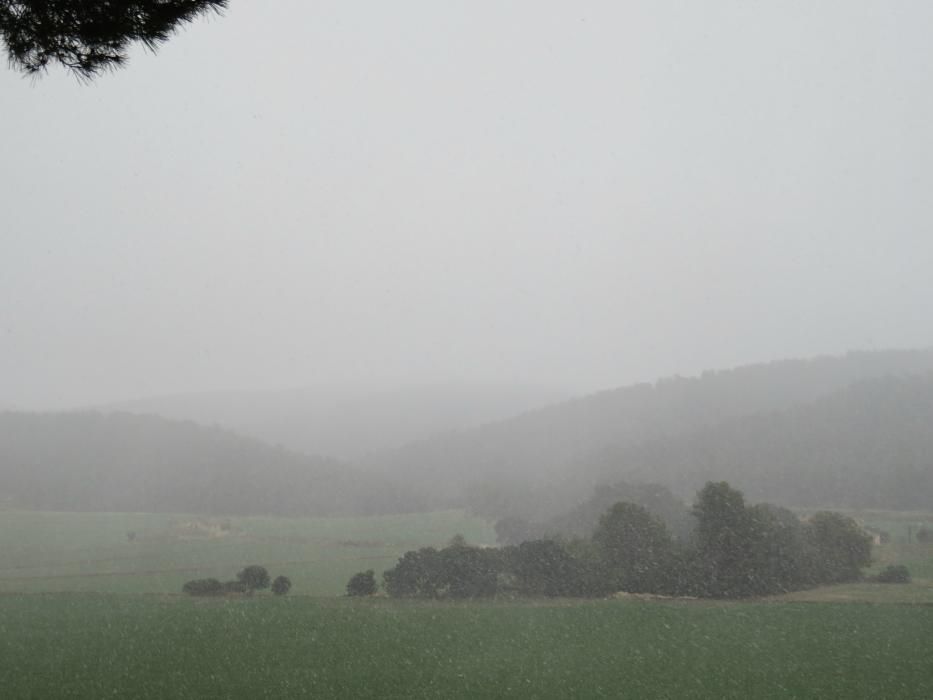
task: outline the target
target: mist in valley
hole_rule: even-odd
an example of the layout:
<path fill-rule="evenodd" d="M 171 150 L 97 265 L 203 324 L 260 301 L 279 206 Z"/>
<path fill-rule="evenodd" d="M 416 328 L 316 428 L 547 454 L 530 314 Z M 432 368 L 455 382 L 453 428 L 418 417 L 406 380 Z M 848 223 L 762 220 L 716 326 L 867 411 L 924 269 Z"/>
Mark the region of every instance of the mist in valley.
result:
<path fill-rule="evenodd" d="M 347 8 L 286 3 L 273 8 L 243 7 L 190 25 L 154 54 L 131 53 L 131 67 L 84 86 L 59 69 L 32 83 L 6 70 L 2 97 L 10 129 L 24 135 L 5 144 L 1 196 L 7 213 L 0 260 L 0 402 L 8 411 L 130 413 L 225 430 L 304 458 L 338 460 L 348 474 L 379 474 L 429 506 L 467 506 L 484 490 L 540 503 L 541 514 L 585 497 L 594 484 L 634 473 L 651 480 L 654 465 L 612 452 L 761 413 L 792 411 L 865 379 L 929 371 L 926 352 L 846 356 L 846 352 L 929 347 L 930 262 L 929 158 L 926 8 L 911 5 L 912 21 L 871 2 L 808 11 L 635 5 L 468 7 Z M 668 486 L 688 496 L 698 479 L 659 464 Z M 172 470 L 152 444 L 138 447 L 155 472 Z M 736 367 L 820 356 L 833 359 L 726 372 Z M 277 50 L 242 50 L 259 35 Z"/>
<path fill-rule="evenodd" d="M 69 23 L 114 51 L 71 62 L 60 36 L 15 3 L 0 3 L 0 35 L 11 65 L 0 72 L 0 212 L 0 593 L 136 594 L 254 600 L 256 596 L 446 599 L 799 600 L 882 600 L 886 576 L 908 584 L 897 603 L 933 602 L 933 284 L 933 91 L 932 7 L 920 2 L 734 3 L 247 3 L 194 2 L 176 31 L 123 44 L 106 37 L 122 24 Z M 604 689 L 574 684 L 564 696 L 594 696 Z M 848 696 L 810 679 L 818 697 Z M 45 39 L 55 50 L 28 49 Z"/>

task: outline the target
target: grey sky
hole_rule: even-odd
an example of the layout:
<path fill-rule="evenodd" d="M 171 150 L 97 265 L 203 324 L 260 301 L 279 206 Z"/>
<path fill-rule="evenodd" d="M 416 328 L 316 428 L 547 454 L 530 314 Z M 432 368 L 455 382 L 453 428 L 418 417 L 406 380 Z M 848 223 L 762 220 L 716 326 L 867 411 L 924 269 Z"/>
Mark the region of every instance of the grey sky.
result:
<path fill-rule="evenodd" d="M 738 363 L 853 349 L 933 344 L 933 125 L 933 5 L 925 2 L 323 2 L 234 0 L 226 17 L 192 25 L 153 56 L 139 51 L 127 68 L 84 87 L 59 70 L 34 83 L 7 69 L 0 71 L 0 404 L 59 406 L 176 391 L 337 383 L 520 381 L 584 390 Z"/>

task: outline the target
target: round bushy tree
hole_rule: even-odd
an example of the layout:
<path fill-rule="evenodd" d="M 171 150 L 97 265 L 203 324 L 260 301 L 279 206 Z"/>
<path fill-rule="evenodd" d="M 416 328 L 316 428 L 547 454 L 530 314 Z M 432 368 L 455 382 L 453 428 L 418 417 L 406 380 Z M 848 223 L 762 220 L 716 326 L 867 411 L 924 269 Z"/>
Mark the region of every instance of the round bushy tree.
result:
<path fill-rule="evenodd" d="M 292 585 L 290 579 L 286 576 L 280 575 L 271 583 L 271 592 L 276 595 L 284 595 L 288 593 Z"/>
<path fill-rule="evenodd" d="M 377 587 L 373 570 L 366 570 L 368 571 L 358 573 L 353 576 L 348 583 L 346 589 L 347 595 L 355 597 L 370 596 L 376 593 Z"/>

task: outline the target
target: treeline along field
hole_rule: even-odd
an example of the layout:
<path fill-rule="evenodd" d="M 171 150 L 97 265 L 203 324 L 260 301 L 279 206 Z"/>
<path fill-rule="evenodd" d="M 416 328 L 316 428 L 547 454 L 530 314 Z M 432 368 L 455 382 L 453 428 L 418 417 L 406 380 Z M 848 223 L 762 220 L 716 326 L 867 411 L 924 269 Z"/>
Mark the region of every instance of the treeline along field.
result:
<path fill-rule="evenodd" d="M 309 598 L 193 599 L 179 597 L 73 595 L 0 595 L 0 684 L 6 697 L 59 697 L 65 688 L 69 697 L 194 698 L 198 697 L 445 698 L 510 697 L 561 698 L 862 698 L 933 698 L 933 607 L 762 603 L 652 603 L 621 601 L 450 604 L 384 600 L 317 600 Z"/>

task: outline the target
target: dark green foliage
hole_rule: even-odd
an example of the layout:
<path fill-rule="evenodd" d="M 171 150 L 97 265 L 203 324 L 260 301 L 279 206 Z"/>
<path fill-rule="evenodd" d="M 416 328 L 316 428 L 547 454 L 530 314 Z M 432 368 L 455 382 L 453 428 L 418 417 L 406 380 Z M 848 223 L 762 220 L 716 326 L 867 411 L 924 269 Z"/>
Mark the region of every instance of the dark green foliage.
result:
<path fill-rule="evenodd" d="M 397 565 L 383 574 L 384 586 L 387 593 L 392 597 L 461 598 L 487 597 L 496 594 L 501 563 L 499 551 L 456 544 L 440 550 L 428 548 L 407 552 L 399 561 Z"/>
<path fill-rule="evenodd" d="M 214 578 L 207 578 L 205 579 L 198 579 L 189 581 L 184 584 L 182 589 L 184 593 L 194 596 L 205 596 L 218 595 L 223 592 L 223 584 L 218 580 Z"/>
<path fill-rule="evenodd" d="M 660 592 L 663 588 L 672 559 L 674 544 L 671 536 L 664 523 L 641 506 L 630 503 L 616 503 L 600 519 L 598 526 L 593 534 L 593 541 L 597 548 L 609 583 L 615 590 L 630 592 Z"/>
<path fill-rule="evenodd" d="M 279 596 L 287 594 L 291 588 L 292 584 L 290 579 L 287 576 L 281 575 L 274 579 L 271 585 L 271 590 L 273 594 Z"/>
<path fill-rule="evenodd" d="M 554 540 L 533 540 L 503 549 L 503 570 L 514 578 L 514 590 L 521 595 L 555 597 L 584 597 L 600 595 L 609 592 L 611 588 L 606 582 L 602 570 L 595 558 L 586 556 L 584 552 L 574 552 L 566 545 Z"/>
<path fill-rule="evenodd" d="M 697 524 L 694 535 L 688 543 L 675 540 L 661 519 L 634 503 L 616 503 L 602 516 L 592 538 L 563 542 L 550 539 L 537 539 L 495 550 L 470 547 L 460 538 L 441 551 L 430 548 L 407 552 L 384 576 L 386 590 L 393 597 L 460 598 L 487 597 L 501 591 L 533 596 L 596 596 L 618 591 L 720 598 L 737 598 L 781 593 L 819 584 L 855 581 L 870 562 L 871 540 L 851 518 L 831 513 L 817 513 L 805 524 L 791 511 L 767 504 L 747 506 L 743 494 L 725 482 L 710 482 L 698 493 L 693 512 Z"/>
<path fill-rule="evenodd" d="M 907 567 L 903 565 L 889 565 L 875 576 L 872 580 L 879 583 L 883 583 L 906 584 L 911 582 L 911 576 Z"/>
<path fill-rule="evenodd" d="M 861 575 L 861 570 L 871 563 L 871 538 L 850 518 L 834 513 L 817 513 L 804 525 L 790 511 L 765 504 L 752 507 L 745 506 L 743 494 L 724 482 L 710 483 L 700 491 L 694 511 L 697 517 L 696 554 L 692 561 L 694 580 L 692 587 L 699 595 L 728 598 L 770 594 L 803 588 L 810 585 L 856 581 Z"/>
<path fill-rule="evenodd" d="M 258 565 L 252 565 L 246 567 L 237 574 L 237 580 L 246 586 L 250 592 L 267 588 L 270 586 L 270 577 L 266 568 Z"/>
<path fill-rule="evenodd" d="M 808 520 L 807 529 L 809 541 L 814 550 L 813 555 L 813 578 L 816 583 L 839 583 L 859 580 L 861 573 L 861 569 L 871 564 L 872 540 L 852 518 L 836 513 L 818 512 Z"/>
<path fill-rule="evenodd" d="M 517 591 L 524 595 L 560 596 L 569 594 L 568 583 L 574 576 L 576 562 L 560 543 L 553 540 L 524 541 L 520 545 L 509 547 L 505 552 L 508 568 L 515 575 Z"/>
<path fill-rule="evenodd" d="M 750 594 L 774 594 L 803 588 L 813 583 L 812 564 L 815 554 L 808 540 L 806 527 L 794 513 L 786 509 L 768 504 L 759 504 L 749 508 L 752 523 L 751 566 L 754 575 L 750 583 Z"/>
<path fill-rule="evenodd" d="M 457 544 L 445 548 L 439 552 L 441 563 L 441 590 L 450 598 L 473 598 L 494 596 L 497 591 L 498 574 L 500 569 L 499 562 L 499 553 L 495 550 L 485 549 Z"/>
<path fill-rule="evenodd" d="M 758 592 L 754 562 L 756 541 L 761 535 L 760 523 L 746 507 L 743 494 L 732 488 L 725 482 L 709 482 L 698 494 L 693 512 L 697 519 L 696 540 L 696 549 L 703 571 L 702 587 L 705 594 L 712 597 L 742 597 Z"/>
<path fill-rule="evenodd" d="M 374 575 L 374 571 L 371 569 L 364 572 L 360 572 L 351 577 L 346 587 L 346 594 L 349 596 L 363 597 L 364 596 L 370 596 L 376 593 L 378 587 Z"/>
<path fill-rule="evenodd" d="M 59 63 L 83 78 L 89 78 L 104 70 L 122 65 L 126 60 L 130 45 L 138 42 L 153 50 L 168 39 L 179 26 L 211 11 L 219 11 L 227 6 L 227 0 L 123 0 L 118 2 L 99 0 L 0 0 L 0 34 L 6 43 L 10 63 L 29 74 L 41 72 L 51 63 Z"/>
<path fill-rule="evenodd" d="M 226 581 L 222 584 L 222 592 L 226 594 L 245 594 L 250 592 L 249 587 L 244 582 L 237 580 L 232 580 Z"/>
<path fill-rule="evenodd" d="M 441 584 L 440 572 L 441 568 L 439 556 L 436 549 L 428 547 L 413 551 L 406 552 L 394 567 L 383 573 L 384 588 L 389 595 L 395 597 L 415 597 L 434 598 L 438 597 Z"/>
<path fill-rule="evenodd" d="M 916 533 L 915 537 L 916 537 L 917 542 L 924 543 L 933 542 L 933 530 L 929 529 L 925 527 L 921 527 Z"/>

